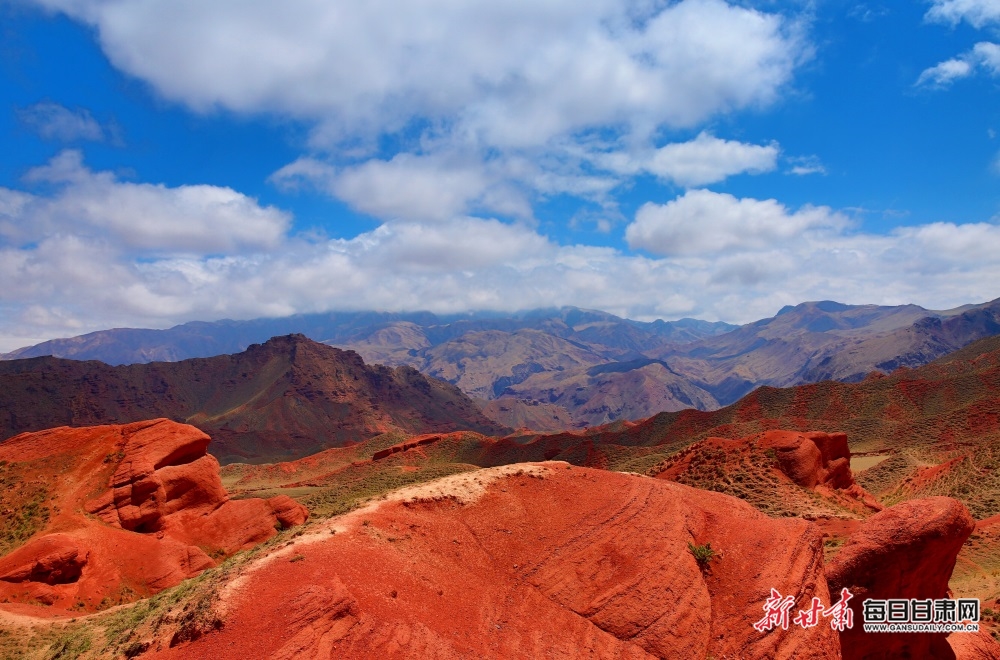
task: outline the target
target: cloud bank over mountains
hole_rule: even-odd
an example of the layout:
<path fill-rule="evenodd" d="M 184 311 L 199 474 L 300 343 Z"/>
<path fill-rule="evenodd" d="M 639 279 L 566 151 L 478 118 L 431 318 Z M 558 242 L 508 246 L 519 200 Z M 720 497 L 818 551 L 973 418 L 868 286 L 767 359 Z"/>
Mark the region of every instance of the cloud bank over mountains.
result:
<path fill-rule="evenodd" d="M 437 312 L 489 309 L 508 310 L 564 304 L 598 308 L 634 318 L 696 316 L 746 321 L 771 315 L 781 306 L 815 298 L 900 303 L 918 300 L 934 308 L 988 297 L 1000 274 L 1000 227 L 991 223 L 964 225 L 942 223 L 899 229 L 887 236 L 858 232 L 848 215 L 821 206 L 790 210 L 774 200 L 758 200 L 693 189 L 665 205 L 646 204 L 624 231 L 639 255 L 605 247 L 556 244 L 528 224 L 465 216 L 433 222 L 388 222 L 350 239 L 311 239 L 287 232 L 288 215 L 227 189 L 210 186 L 170 187 L 117 181 L 110 173 L 89 171 L 70 150 L 34 172 L 34 179 L 56 187 L 49 197 L 0 188 L 0 276 L 4 306 L 14 311 L 2 322 L 11 348 L 38 327 L 52 333 L 75 334 L 95 328 L 126 325 L 161 326 L 192 319 L 245 318 L 337 309 L 427 309 Z M 151 215 L 151 209 L 184 217 L 184 223 Z"/>
<path fill-rule="evenodd" d="M 83 151 L 66 150 L 29 171 L 17 188 L 0 188 L 0 351 L 45 338 L 118 325 L 158 326 L 196 319 L 239 318 L 341 309 L 509 310 L 563 304 L 602 309 L 633 318 L 694 316 L 740 323 L 771 315 L 783 305 L 814 299 L 949 306 L 994 296 L 1000 272 L 1000 228 L 988 217 L 978 224 L 937 223 L 880 234 L 863 231 L 860 212 L 817 206 L 788 208 L 781 202 L 708 190 L 732 178 L 785 171 L 814 177 L 826 172 L 817 156 L 784 152 L 780 143 L 745 141 L 718 119 L 766 111 L 795 93 L 796 75 L 815 55 L 809 16 L 799 11 L 754 9 L 717 0 L 574 0 L 487 2 L 384 0 L 362 3 L 163 0 L 34 0 L 34 4 L 90 26 L 109 61 L 165 101 L 198 113 L 277 117 L 309 128 L 299 158 L 276 167 L 269 180 L 278 190 L 314 189 L 374 218 L 370 230 L 338 238 L 296 231 L 294 215 L 233 189 L 194 182 L 173 187 L 88 168 Z M 603 230 L 620 236 L 620 248 L 554 240 L 537 217 L 538 206 L 562 195 L 591 205 Z M 24 122 L 63 141 L 100 140 L 108 134 L 87 111 L 35 106 Z M 993 3 L 956 0 L 932 5 L 926 20 L 980 26 L 996 23 Z M 669 193 L 626 215 L 618 197 L 643 177 L 659 181 Z M 942 85 L 962 74 L 950 64 L 920 80 Z"/>

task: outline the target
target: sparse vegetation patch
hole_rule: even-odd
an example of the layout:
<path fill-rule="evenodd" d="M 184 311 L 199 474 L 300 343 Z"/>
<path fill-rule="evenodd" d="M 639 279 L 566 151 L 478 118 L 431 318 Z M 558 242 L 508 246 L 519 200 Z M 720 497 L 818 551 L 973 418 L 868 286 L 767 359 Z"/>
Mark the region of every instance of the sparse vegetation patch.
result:
<path fill-rule="evenodd" d="M 51 513 L 48 503 L 49 494 L 45 485 L 37 480 L 27 480 L 15 464 L 5 463 L 0 466 L 0 556 L 4 555 L 21 545 L 36 532 L 43 528 L 48 521 Z"/>
<path fill-rule="evenodd" d="M 702 545 L 695 545 L 689 542 L 688 547 L 695 559 L 698 565 L 703 571 L 708 569 L 712 560 L 716 558 L 716 554 L 709 543 Z"/>

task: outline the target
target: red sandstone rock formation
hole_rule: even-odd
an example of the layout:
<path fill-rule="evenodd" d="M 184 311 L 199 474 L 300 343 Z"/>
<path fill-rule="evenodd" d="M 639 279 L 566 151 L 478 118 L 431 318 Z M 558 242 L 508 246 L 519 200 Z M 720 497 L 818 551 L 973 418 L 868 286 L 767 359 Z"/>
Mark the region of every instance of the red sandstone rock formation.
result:
<path fill-rule="evenodd" d="M 792 596 L 802 609 L 817 595 L 826 606 L 831 603 L 822 569 L 822 541 L 814 525 L 798 519 L 771 519 L 735 498 L 664 481 L 553 463 L 501 467 L 450 477 L 333 521 L 248 567 L 241 584 L 225 596 L 225 626 L 193 642 L 162 651 L 163 657 L 268 658 L 558 657 L 641 658 L 839 658 L 839 639 L 829 625 L 755 631 L 771 588 Z M 688 546 L 710 544 L 716 556 L 701 568 Z"/>
<path fill-rule="evenodd" d="M 866 516 L 883 508 L 875 498 L 854 481 L 850 468 L 850 454 L 846 435 L 841 433 L 806 432 L 775 430 L 740 438 L 711 437 L 690 446 L 651 469 L 649 473 L 659 478 L 733 494 L 774 515 L 801 515 L 811 519 L 834 516 Z"/>
<path fill-rule="evenodd" d="M 215 565 L 216 561 L 275 535 L 277 529 L 303 523 L 308 515 L 304 507 L 288 498 L 230 500 L 220 480 L 218 461 L 205 453 L 210 438 L 196 428 L 161 419 L 120 426 L 61 428 L 18 436 L 0 445 L 0 459 L 17 465 L 26 475 L 48 483 L 54 516 L 22 546 L 0 558 L 0 599 L 89 609 L 162 590 Z"/>
<path fill-rule="evenodd" d="M 850 469 L 850 454 L 846 433 L 803 432 L 773 430 L 765 432 L 759 444 L 762 448 L 775 450 L 781 470 L 798 484 L 805 487 L 813 488 L 820 484 L 827 485 L 833 488 L 848 488 L 855 484 Z"/>
<path fill-rule="evenodd" d="M 842 655 L 846 660 L 863 659 L 876 660 L 905 657 L 920 658 L 955 658 L 944 634 L 916 633 L 866 634 L 859 625 L 862 620 L 862 604 L 865 599 L 936 599 L 946 597 L 951 576 L 959 550 L 974 528 L 974 522 L 964 505 L 949 497 L 931 497 L 898 504 L 871 517 L 854 532 L 827 568 L 826 573 L 831 593 L 847 587 L 854 597 L 850 604 L 854 612 L 855 628 L 841 632 Z"/>
<path fill-rule="evenodd" d="M 982 627 L 978 633 L 956 633 L 949 635 L 948 642 L 955 656 L 941 655 L 947 658 L 953 657 L 957 660 L 995 660 L 1000 657 L 1000 644 Z"/>
<path fill-rule="evenodd" d="M 851 454 L 846 433 L 829 433 L 814 431 L 801 433 L 793 431 L 772 430 L 765 432 L 758 444 L 762 448 L 775 450 L 780 469 L 798 485 L 814 489 L 827 496 L 832 496 L 836 490 L 863 503 L 876 512 L 882 508 L 876 500 L 855 482 L 850 467 Z"/>
<path fill-rule="evenodd" d="M 40 538 L 30 545 L 22 547 L 3 558 L 0 568 L 0 581 L 11 583 L 23 583 L 32 582 L 53 585 L 75 582 L 79 579 L 83 568 L 87 564 L 90 553 L 76 542 L 73 537 L 63 534 L 49 534 Z"/>

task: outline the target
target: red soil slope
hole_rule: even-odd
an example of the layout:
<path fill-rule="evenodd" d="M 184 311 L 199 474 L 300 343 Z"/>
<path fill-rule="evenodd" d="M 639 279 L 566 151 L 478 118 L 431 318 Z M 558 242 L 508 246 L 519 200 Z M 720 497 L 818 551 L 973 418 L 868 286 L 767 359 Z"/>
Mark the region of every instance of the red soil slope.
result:
<path fill-rule="evenodd" d="M 843 516 L 850 518 L 865 517 L 883 508 L 875 499 L 855 482 L 850 469 L 850 455 L 847 436 L 841 433 L 801 432 L 775 430 L 740 439 L 710 438 L 692 445 L 649 471 L 656 477 L 735 495 L 774 515 Z"/>
<path fill-rule="evenodd" d="M 483 462 L 468 461 L 477 464 L 500 464 L 526 460 L 566 460 L 572 463 L 642 472 L 696 442 L 710 437 L 745 438 L 770 430 L 846 432 L 854 453 L 887 454 L 892 458 L 856 477 L 872 494 L 890 503 L 916 497 L 946 495 L 963 501 L 977 519 L 1000 514 L 1000 337 L 978 341 L 957 353 L 920 368 L 871 377 L 860 383 L 825 382 L 782 389 L 762 387 L 726 408 L 710 412 L 691 410 L 660 414 L 635 424 L 621 423 L 584 431 L 553 434 L 522 434 L 501 439 L 483 451 Z"/>
<path fill-rule="evenodd" d="M 740 497 L 770 515 L 793 515 L 865 517 L 883 507 L 854 481 L 849 468 L 850 454 L 845 434 L 807 433 L 775 431 L 735 440 L 712 438 L 699 442 L 648 470 L 649 475 Z M 532 439 L 521 445 L 519 435 L 498 439 L 467 433 L 417 435 L 400 442 L 389 443 L 382 437 L 347 448 L 331 449 L 297 461 L 261 466 L 229 465 L 222 470 L 228 487 L 243 492 L 271 492 L 280 487 L 336 488 L 348 482 L 380 476 L 416 473 L 431 468 L 461 470 L 557 457 L 587 467 L 609 468 L 609 454 L 627 458 L 629 451 L 640 452 L 645 449 L 594 443 L 586 433 L 566 433 Z M 315 495 L 307 503 L 316 504 L 321 498 Z"/>
<path fill-rule="evenodd" d="M 243 353 L 208 358 L 113 367 L 97 362 L 82 362 L 48 357 L 0 362 L 0 438 L 63 425 L 78 426 L 130 422 L 161 417 L 192 424 L 214 438 L 209 451 L 223 462 L 268 462 L 298 458 L 331 447 L 348 445 L 393 429 L 411 433 L 445 432 L 466 429 L 487 433 L 503 433 L 510 430 L 486 419 L 473 401 L 452 385 L 423 375 L 409 367 L 367 366 L 357 354 L 314 342 L 301 335 L 289 335 L 251 346 Z"/>
<path fill-rule="evenodd" d="M 603 658 L 859 658 L 878 645 L 878 658 L 933 657 L 921 651 L 940 650 L 949 658 L 948 640 L 928 638 L 929 649 L 900 634 L 838 636 L 825 621 L 809 629 L 794 624 L 761 632 L 754 629 L 772 588 L 795 599 L 791 614 L 807 608 L 815 595 L 828 608 L 831 604 L 819 527 L 803 520 L 768 518 L 738 499 L 665 481 L 550 462 L 507 466 L 458 475 L 395 493 L 390 499 L 313 527 L 309 532 L 245 566 L 216 600 L 221 627 L 170 648 L 170 638 L 145 637 L 143 658 L 412 658 L 598 657 Z M 958 549 L 973 528 L 967 510 L 955 500 L 935 497 L 886 510 L 859 527 L 833 568 L 834 584 L 879 597 L 889 588 L 896 597 L 941 598 Z M 999 657 L 1000 647 L 985 635 L 954 641 L 960 658 Z M 691 548 L 709 544 L 716 555 L 700 567 Z"/>
<path fill-rule="evenodd" d="M 510 466 L 456 476 L 401 494 L 395 499 L 317 527 L 271 557 L 250 566 L 222 598 L 223 628 L 174 649 L 152 647 L 144 657 L 282 658 L 543 657 L 664 658 L 745 657 L 839 658 L 837 637 L 829 626 L 757 632 L 752 624 L 763 617 L 762 605 L 773 587 L 802 605 L 816 596 L 829 605 L 818 530 L 806 521 L 770 519 L 739 500 L 659 480 L 548 463 Z M 700 568 L 688 546 L 710 544 L 716 555 L 705 569 Z"/>
<path fill-rule="evenodd" d="M 8 528 L 4 556 L 0 557 L 0 601 L 47 605 L 62 609 L 91 611 L 160 591 L 215 565 L 221 559 L 275 535 L 277 529 L 305 522 L 307 510 L 286 496 L 269 499 L 230 500 L 220 480 L 218 461 L 205 453 L 210 437 L 193 427 L 162 419 L 119 426 L 60 428 L 17 436 L 0 445 L 0 464 L 17 475 L 9 497 L 32 484 L 46 484 L 36 525 L 21 539 Z"/>

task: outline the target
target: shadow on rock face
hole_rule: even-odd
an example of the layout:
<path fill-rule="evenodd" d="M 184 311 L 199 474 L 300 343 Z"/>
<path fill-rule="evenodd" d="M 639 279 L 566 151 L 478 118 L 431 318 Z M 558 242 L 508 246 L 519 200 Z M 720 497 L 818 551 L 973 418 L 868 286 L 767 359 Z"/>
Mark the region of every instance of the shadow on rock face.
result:
<path fill-rule="evenodd" d="M 0 445 L 0 460 L 33 466 L 45 478 L 45 466 L 55 466 L 55 474 L 47 477 L 58 514 L 26 543 L 0 559 L 0 597 L 16 602 L 32 602 L 89 610 L 162 590 L 215 565 L 223 558 L 269 538 L 280 530 L 306 521 L 307 509 L 284 495 L 269 499 L 230 500 L 220 478 L 218 461 L 206 453 L 210 438 L 196 428 L 163 419 L 126 425 L 55 429 L 18 436 Z"/>

